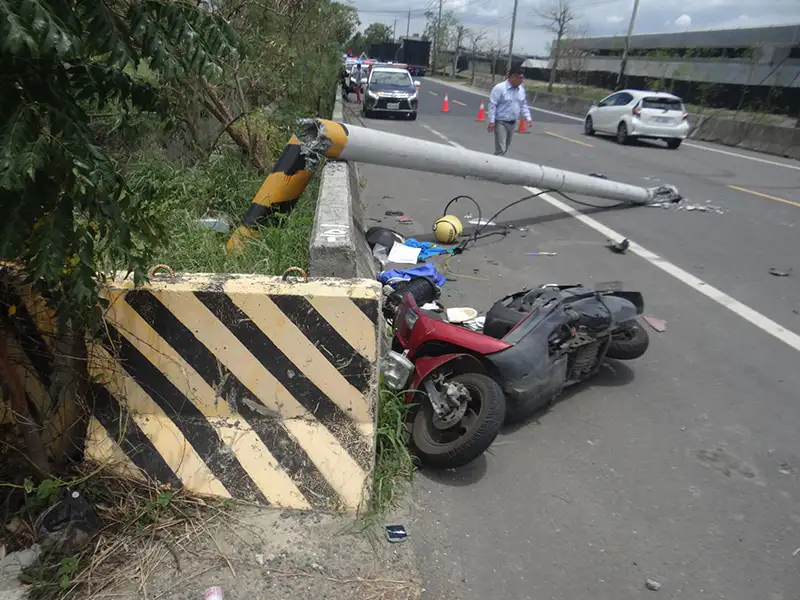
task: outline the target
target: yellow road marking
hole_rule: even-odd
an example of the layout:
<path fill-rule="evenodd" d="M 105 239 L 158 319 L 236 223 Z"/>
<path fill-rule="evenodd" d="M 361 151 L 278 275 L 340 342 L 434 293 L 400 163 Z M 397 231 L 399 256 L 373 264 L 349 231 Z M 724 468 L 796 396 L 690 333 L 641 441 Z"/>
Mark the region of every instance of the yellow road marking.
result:
<path fill-rule="evenodd" d="M 463 106 L 467 106 L 467 104 L 454 99 L 454 100 L 451 101 L 454 103 Z"/>
<path fill-rule="evenodd" d="M 438 93 L 434 92 L 429 90 L 428 92 L 433 95 L 436 96 L 438 96 Z"/>
<path fill-rule="evenodd" d="M 587 147 L 593 147 L 593 145 L 577 140 L 564 136 L 549 131 L 545 131 L 546 134 L 560 139 L 578 144 Z"/>
<path fill-rule="evenodd" d="M 761 197 L 795 206 L 800 207 L 800 203 L 788 200 L 778 197 L 762 193 L 745 188 L 740 187 L 732 185 L 728 185 L 729 188 Z"/>

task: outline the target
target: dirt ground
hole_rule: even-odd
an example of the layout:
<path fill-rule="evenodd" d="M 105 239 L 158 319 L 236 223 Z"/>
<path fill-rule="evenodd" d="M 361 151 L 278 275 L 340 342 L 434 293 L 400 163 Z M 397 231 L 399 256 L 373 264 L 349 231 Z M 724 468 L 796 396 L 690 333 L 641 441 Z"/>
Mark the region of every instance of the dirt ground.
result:
<path fill-rule="evenodd" d="M 381 529 L 374 527 L 369 534 L 353 532 L 353 517 L 327 513 L 243 507 L 203 526 L 192 542 L 178 546 L 162 544 L 144 560 L 131 561 L 120 566 L 117 585 L 86 596 L 87 600 L 114 598 L 118 600 L 202 600 L 204 591 L 213 586 L 221 586 L 225 600 L 279 600 L 318 598 L 329 600 L 418 600 L 420 588 L 410 541 L 390 545 Z"/>

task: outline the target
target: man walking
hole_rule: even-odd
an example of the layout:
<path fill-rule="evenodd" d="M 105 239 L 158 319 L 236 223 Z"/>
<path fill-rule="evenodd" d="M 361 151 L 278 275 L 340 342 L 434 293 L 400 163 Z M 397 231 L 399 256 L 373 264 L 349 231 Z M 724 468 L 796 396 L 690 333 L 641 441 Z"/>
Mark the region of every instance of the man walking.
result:
<path fill-rule="evenodd" d="M 495 155 L 505 155 L 510 145 L 516 124 L 521 115 L 526 120 L 529 129 L 532 125 L 531 116 L 527 102 L 525 89 L 522 85 L 524 77 L 523 70 L 519 67 L 511 67 L 506 80 L 499 83 L 492 89 L 489 101 L 489 117 L 488 132 L 494 133 Z"/>

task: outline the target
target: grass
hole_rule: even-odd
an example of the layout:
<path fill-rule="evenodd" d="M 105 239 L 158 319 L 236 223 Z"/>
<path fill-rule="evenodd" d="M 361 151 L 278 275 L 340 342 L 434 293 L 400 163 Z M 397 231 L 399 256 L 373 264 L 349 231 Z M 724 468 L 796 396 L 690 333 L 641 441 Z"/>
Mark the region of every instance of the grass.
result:
<path fill-rule="evenodd" d="M 159 222 L 169 227 L 169 235 L 157 252 L 155 263 L 166 264 L 178 272 L 233 273 L 280 275 L 291 265 L 307 269 L 309 243 L 319 187 L 319 169 L 291 212 L 273 215 L 259 230 L 258 238 L 248 241 L 240 251 L 232 253 L 225 252 L 225 243 L 230 235 L 216 232 L 198 225 L 197 220 L 204 217 L 221 217 L 235 227 L 248 208 L 254 195 L 263 182 L 264 176 L 245 166 L 234 153 L 224 153 L 193 167 L 180 167 L 152 157 L 137 157 L 129 166 L 130 186 L 141 196 L 144 209 L 152 211 Z"/>
<path fill-rule="evenodd" d="M 408 447 L 409 436 L 405 425 L 410 406 L 404 402 L 404 392 L 394 392 L 381 384 L 378 411 L 378 421 L 376 433 L 376 455 L 371 484 L 371 494 L 367 503 L 360 513 L 354 527 L 363 532 L 374 532 L 378 527 L 382 526 L 387 515 L 399 507 L 402 500 L 411 488 L 415 468 L 414 461 Z"/>
<path fill-rule="evenodd" d="M 67 491 L 78 491 L 91 505 L 94 517 L 80 523 L 79 527 L 84 528 L 87 522 L 94 521 L 83 544 L 54 546 L 52 542 L 43 544 L 44 549 L 36 563 L 23 572 L 21 580 L 29 585 L 29 597 L 34 600 L 61 600 L 92 597 L 119 587 L 138 586 L 161 567 L 163 561 L 174 561 L 180 566 L 180 558 L 192 550 L 202 536 L 208 535 L 210 524 L 220 519 L 224 520 L 233 504 L 229 501 L 206 499 L 150 481 L 129 478 L 113 473 L 108 465 L 95 465 L 86 463 L 79 466 L 71 482 L 47 479 L 35 486 L 26 481 L 26 501 L 13 522 L 17 523 L 14 538 L 26 537 L 25 547 L 33 542 L 41 542 L 39 524 Z"/>

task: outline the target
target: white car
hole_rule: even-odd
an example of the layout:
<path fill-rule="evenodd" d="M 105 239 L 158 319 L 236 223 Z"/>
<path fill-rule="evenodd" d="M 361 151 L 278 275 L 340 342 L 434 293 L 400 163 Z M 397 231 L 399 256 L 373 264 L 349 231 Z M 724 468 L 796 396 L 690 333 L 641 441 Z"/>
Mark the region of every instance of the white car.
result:
<path fill-rule="evenodd" d="M 690 129 L 687 111 L 681 98 L 668 93 L 637 90 L 622 90 L 610 95 L 591 107 L 587 114 L 584 124 L 585 135 L 591 135 L 598 133 L 615 135 L 618 143 L 625 144 L 635 138 L 663 139 L 670 149 L 677 149 L 688 136 Z"/>

